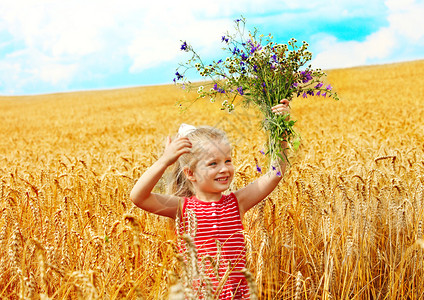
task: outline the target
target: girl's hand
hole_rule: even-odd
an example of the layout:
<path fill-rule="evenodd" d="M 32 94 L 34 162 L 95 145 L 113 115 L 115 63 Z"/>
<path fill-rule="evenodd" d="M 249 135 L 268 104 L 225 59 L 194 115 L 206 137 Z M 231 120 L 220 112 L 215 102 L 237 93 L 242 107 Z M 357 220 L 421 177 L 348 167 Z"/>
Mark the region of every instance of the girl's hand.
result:
<path fill-rule="evenodd" d="M 289 100 L 285 99 L 283 99 L 279 102 L 282 103 L 277 105 L 271 108 L 273 113 L 280 114 L 290 114 Z"/>
<path fill-rule="evenodd" d="M 182 154 L 191 152 L 192 145 L 190 141 L 187 137 L 179 137 L 171 141 L 171 137 L 167 137 L 167 141 L 164 152 L 162 156 L 162 158 L 167 165 L 171 165 L 177 161 L 177 160 Z"/>

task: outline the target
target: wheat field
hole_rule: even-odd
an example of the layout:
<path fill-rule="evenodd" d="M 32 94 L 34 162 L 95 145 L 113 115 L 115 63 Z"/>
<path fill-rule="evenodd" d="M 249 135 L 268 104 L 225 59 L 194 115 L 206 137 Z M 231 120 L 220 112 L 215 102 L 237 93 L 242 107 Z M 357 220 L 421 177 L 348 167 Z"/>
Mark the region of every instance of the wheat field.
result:
<path fill-rule="evenodd" d="M 231 114 L 218 110 L 218 104 L 198 102 L 183 112 L 176 103 L 179 99 L 195 97 L 170 85 L 20 97 L 0 97 L 1 122 L 0 127 L 0 299 L 168 299 L 171 285 L 181 282 L 173 221 L 137 210 L 129 199 L 129 193 L 136 180 L 161 154 L 166 136 L 174 134 L 182 122 L 198 125 L 212 125 L 224 129 L 232 142 L 236 173 L 232 189 L 240 188 L 260 176 L 255 167 L 255 159 L 262 165 L 267 164 L 260 152 L 266 139 L 259 129 L 259 120 L 253 108 L 238 107 Z M 291 155 L 292 164 L 278 188 L 266 199 L 246 214 L 244 221 L 249 270 L 253 275 L 259 299 L 424 299 L 423 229 L 424 181 L 424 85 L 420 82 L 424 75 L 424 61 L 411 62 L 328 71 L 328 80 L 339 93 L 341 101 L 319 98 L 295 99 L 292 104 L 292 118 L 297 120 L 296 127 L 302 138 L 301 148 Z M 161 181 L 156 190 L 163 191 L 165 186 Z"/>

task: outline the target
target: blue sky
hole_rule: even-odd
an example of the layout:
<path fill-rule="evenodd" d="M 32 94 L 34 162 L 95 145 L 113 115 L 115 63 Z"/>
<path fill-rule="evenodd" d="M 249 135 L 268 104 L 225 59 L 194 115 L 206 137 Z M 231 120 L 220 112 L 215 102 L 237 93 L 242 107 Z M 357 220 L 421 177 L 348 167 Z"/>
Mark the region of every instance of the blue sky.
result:
<path fill-rule="evenodd" d="M 218 0 L 210 1 L 196 0 L 164 1 L 101 0 L 0 0 L 0 95 L 25 95 L 172 83 L 176 67 L 187 58 L 187 54 L 179 50 L 180 40 L 186 40 L 195 47 L 203 57 L 214 57 L 216 50 L 221 48 L 220 37 L 233 27 L 233 20 L 243 15 L 247 20 L 248 29 L 258 28 L 262 34 L 272 33 L 276 42 L 286 43 L 291 37 L 309 42 L 313 56 L 312 65 L 316 68 L 330 69 L 424 59 L 424 0 L 313 0 L 307 1 L 285 0 L 255 0 L 251 1 L 233 0 Z"/>

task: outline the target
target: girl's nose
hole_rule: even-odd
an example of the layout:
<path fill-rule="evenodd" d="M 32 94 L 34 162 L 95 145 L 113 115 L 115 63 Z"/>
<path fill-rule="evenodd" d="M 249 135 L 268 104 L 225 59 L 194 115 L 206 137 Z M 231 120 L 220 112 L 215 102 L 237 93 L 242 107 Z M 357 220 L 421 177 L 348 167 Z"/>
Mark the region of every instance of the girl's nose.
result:
<path fill-rule="evenodd" d="M 225 164 L 224 163 L 221 167 L 220 171 L 221 173 L 226 172 L 230 171 L 229 170 L 228 166 Z"/>

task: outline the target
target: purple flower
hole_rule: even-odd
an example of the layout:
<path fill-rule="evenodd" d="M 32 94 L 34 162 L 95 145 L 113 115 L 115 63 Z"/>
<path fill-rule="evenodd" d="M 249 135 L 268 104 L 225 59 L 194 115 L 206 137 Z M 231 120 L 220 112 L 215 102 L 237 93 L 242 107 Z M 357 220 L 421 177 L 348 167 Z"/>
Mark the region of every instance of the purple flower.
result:
<path fill-rule="evenodd" d="M 242 60 L 245 60 L 249 57 L 243 52 L 241 56 Z"/>
<path fill-rule="evenodd" d="M 214 90 L 220 93 L 224 93 L 227 92 L 223 89 L 218 87 L 216 83 L 215 83 L 213 87 Z"/>
<path fill-rule="evenodd" d="M 234 47 L 233 51 L 232 52 L 233 56 L 234 55 L 240 52 L 239 48 L 238 50 L 237 47 Z"/>
<path fill-rule="evenodd" d="M 320 96 L 321 91 L 317 91 L 316 95 L 319 96 Z"/>
<path fill-rule="evenodd" d="M 238 91 L 240 95 L 244 95 L 243 89 L 242 86 L 240 86 L 237 88 L 237 92 Z"/>
<path fill-rule="evenodd" d="M 222 62 L 222 59 L 219 59 L 217 63 L 218 64 Z"/>
<path fill-rule="evenodd" d="M 258 151 L 263 155 L 265 155 L 265 152 L 262 150 Z"/>
<path fill-rule="evenodd" d="M 312 90 L 308 90 L 307 93 L 309 95 L 314 96 L 314 92 Z"/>
<path fill-rule="evenodd" d="M 302 82 L 305 83 L 310 82 L 308 81 L 312 80 L 312 77 L 309 71 L 301 71 L 302 77 Z"/>
<path fill-rule="evenodd" d="M 302 96 L 303 98 L 307 98 L 307 95 L 305 91 Z"/>
<path fill-rule="evenodd" d="M 324 83 L 320 82 L 314 87 L 317 89 L 322 87 L 324 85 L 322 84 Z"/>
<path fill-rule="evenodd" d="M 274 166 L 272 166 L 272 170 L 275 171 L 276 169 L 276 167 Z"/>
<path fill-rule="evenodd" d="M 281 172 L 279 171 L 275 174 L 279 177 L 281 177 Z"/>
<path fill-rule="evenodd" d="M 258 167 L 260 166 L 256 164 L 256 168 L 257 172 L 262 173 L 262 171 L 260 167 Z"/>
<path fill-rule="evenodd" d="M 179 80 L 183 78 L 183 74 L 182 76 L 179 72 L 177 72 L 174 74 L 178 77 L 175 79 Z"/>
<path fill-rule="evenodd" d="M 321 94 L 321 96 L 326 97 L 326 92 L 325 92 Z"/>
<path fill-rule="evenodd" d="M 184 40 L 183 44 L 182 44 L 180 49 L 184 51 L 188 51 L 188 46 L 186 42 Z"/>
<path fill-rule="evenodd" d="M 250 43 L 251 48 L 250 53 L 252 54 L 257 50 L 258 50 L 262 49 L 261 45 L 258 43 L 257 45 L 253 45 L 255 44 L 250 40 L 248 40 L 249 45 Z"/>
<path fill-rule="evenodd" d="M 331 85 L 329 85 L 325 88 L 329 91 L 332 89 Z"/>
<path fill-rule="evenodd" d="M 222 40 L 224 43 L 224 40 L 227 44 L 229 40 L 226 36 L 222 36 Z"/>

